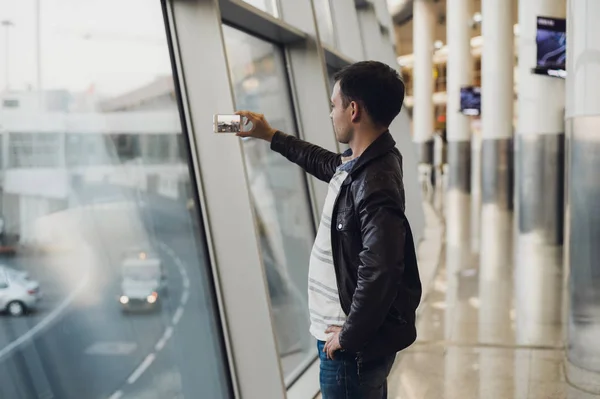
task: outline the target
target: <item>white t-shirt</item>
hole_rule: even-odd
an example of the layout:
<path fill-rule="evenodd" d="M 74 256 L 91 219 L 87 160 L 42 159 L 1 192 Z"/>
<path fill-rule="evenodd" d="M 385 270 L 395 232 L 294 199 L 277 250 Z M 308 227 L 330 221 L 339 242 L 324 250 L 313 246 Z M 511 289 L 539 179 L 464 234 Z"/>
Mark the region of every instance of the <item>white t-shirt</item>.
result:
<path fill-rule="evenodd" d="M 346 320 L 346 316 L 341 306 L 339 298 L 335 271 L 333 261 L 331 239 L 331 226 L 333 209 L 343 182 L 346 178 L 350 169 L 357 158 L 352 160 L 344 160 L 329 183 L 329 187 L 315 241 L 311 252 L 308 279 L 308 301 L 311 324 L 310 332 L 317 340 L 326 341 L 327 337 L 325 330 L 330 326 L 342 326 Z"/>

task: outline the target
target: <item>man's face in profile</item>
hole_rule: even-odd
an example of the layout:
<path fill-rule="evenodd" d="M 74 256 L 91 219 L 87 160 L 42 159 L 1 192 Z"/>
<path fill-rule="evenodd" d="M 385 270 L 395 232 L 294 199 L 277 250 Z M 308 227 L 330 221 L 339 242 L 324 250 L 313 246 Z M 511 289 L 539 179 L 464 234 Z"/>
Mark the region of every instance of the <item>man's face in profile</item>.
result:
<path fill-rule="evenodd" d="M 351 121 L 351 117 L 350 106 L 344 107 L 343 105 L 343 101 L 340 90 L 340 83 L 338 80 L 334 86 L 331 98 L 331 111 L 330 116 L 332 120 L 336 137 L 339 143 L 348 144 L 351 140 L 353 136 L 353 127 Z"/>

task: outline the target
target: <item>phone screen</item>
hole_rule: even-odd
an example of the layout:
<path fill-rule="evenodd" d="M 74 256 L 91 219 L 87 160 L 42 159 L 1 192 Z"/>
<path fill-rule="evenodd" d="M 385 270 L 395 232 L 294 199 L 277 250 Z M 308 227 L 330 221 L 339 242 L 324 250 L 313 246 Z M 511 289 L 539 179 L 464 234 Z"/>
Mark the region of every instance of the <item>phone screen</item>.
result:
<path fill-rule="evenodd" d="M 236 133 L 241 131 L 242 122 L 242 118 L 240 115 L 230 114 L 219 114 L 214 116 L 214 121 L 213 121 L 215 133 Z"/>

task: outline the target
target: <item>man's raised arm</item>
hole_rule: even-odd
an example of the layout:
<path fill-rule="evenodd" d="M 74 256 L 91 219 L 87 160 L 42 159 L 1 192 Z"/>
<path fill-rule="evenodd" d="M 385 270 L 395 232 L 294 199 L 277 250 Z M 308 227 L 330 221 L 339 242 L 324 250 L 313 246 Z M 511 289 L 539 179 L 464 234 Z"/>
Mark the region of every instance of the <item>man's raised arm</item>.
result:
<path fill-rule="evenodd" d="M 248 130 L 240 132 L 237 135 L 241 137 L 252 137 L 262 139 L 271 143 L 271 150 L 279 153 L 285 157 L 290 161 L 300 166 L 308 173 L 325 182 L 329 182 L 333 176 L 338 165 L 341 165 L 341 155 L 332 152 L 320 147 L 274 129 L 267 122 L 264 115 L 246 111 L 241 111 L 236 113 L 241 115 L 247 119 L 246 126 L 250 121 L 253 126 Z"/>

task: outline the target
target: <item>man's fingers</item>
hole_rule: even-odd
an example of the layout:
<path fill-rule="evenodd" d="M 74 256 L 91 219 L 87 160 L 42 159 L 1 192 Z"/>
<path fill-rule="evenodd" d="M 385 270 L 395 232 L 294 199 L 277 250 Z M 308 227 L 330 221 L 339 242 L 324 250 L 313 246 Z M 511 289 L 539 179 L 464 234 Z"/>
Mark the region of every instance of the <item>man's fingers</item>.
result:
<path fill-rule="evenodd" d="M 246 130 L 244 128 L 243 132 L 245 132 L 252 133 L 255 129 L 257 126 L 257 122 L 258 118 L 257 114 L 254 113 L 249 111 L 238 111 L 234 114 L 242 116 L 245 120 L 243 122 L 243 127 L 247 127 L 250 123 L 252 123 L 252 127 L 250 129 Z"/>
<path fill-rule="evenodd" d="M 331 347 L 328 347 L 328 356 L 330 359 L 334 359 L 334 352 Z"/>
<path fill-rule="evenodd" d="M 245 125 L 247 125 L 252 119 L 253 121 L 253 116 L 251 112 L 247 111 L 238 111 L 234 114 L 242 116 L 242 119 L 245 119 L 244 124 Z"/>
<path fill-rule="evenodd" d="M 330 343 L 329 339 L 325 344 L 323 350 L 326 354 L 327 358 L 332 359 L 332 357 L 330 355 L 330 351 L 329 349 Z"/>

